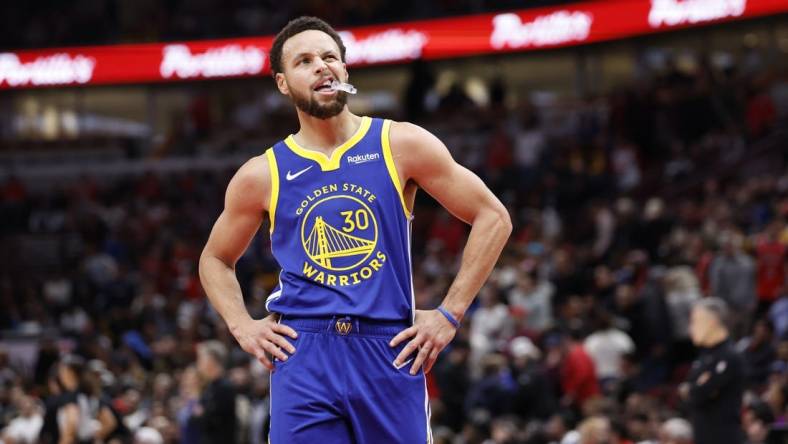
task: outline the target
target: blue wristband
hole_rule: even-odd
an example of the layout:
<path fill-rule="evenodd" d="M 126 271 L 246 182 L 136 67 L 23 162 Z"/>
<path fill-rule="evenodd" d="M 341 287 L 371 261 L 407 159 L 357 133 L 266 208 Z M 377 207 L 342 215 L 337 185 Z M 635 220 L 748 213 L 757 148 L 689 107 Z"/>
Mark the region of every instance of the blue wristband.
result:
<path fill-rule="evenodd" d="M 454 327 L 456 329 L 460 327 L 460 322 L 449 312 L 448 312 L 442 305 L 437 307 L 437 310 L 445 316 L 446 318 Z"/>

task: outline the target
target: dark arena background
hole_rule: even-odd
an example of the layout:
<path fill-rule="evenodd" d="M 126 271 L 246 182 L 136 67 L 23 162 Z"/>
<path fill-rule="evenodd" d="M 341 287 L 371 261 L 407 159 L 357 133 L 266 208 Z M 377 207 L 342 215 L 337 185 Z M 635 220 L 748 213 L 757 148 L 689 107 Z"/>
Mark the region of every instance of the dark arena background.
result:
<path fill-rule="evenodd" d="M 708 444 L 694 439 L 693 404 L 685 391 L 699 353 L 689 334 L 690 314 L 697 300 L 715 296 L 728 303 L 731 344 L 743 358 L 741 415 L 742 444 L 784 443 L 788 420 L 788 4 L 782 0 L 412 1 L 88 0 L 31 0 L 0 3 L 0 443 L 72 442 L 157 444 L 207 442 L 204 430 L 233 430 L 238 443 L 267 443 L 269 371 L 240 348 L 206 298 L 196 270 L 201 250 L 223 205 L 225 187 L 238 166 L 299 128 L 293 105 L 274 87 L 268 56 L 273 37 L 290 19 L 303 15 L 320 16 L 338 29 L 345 44 L 350 80 L 359 90 L 348 102 L 353 113 L 417 122 L 444 141 L 456 160 L 479 175 L 508 208 L 515 228 L 497 266 L 465 317 L 459 332 L 427 376 L 435 444 Z M 418 308 L 436 308 L 456 273 L 469 229 L 422 192 L 417 197 L 413 230 L 414 286 Z M 263 226 L 235 268 L 249 312 L 259 319 L 280 271 L 271 254 L 267 226 Z M 201 395 L 211 359 L 225 361 L 222 376 L 235 390 L 230 414 L 218 415 Z M 71 438 L 60 432 L 72 413 L 78 426 Z M 726 373 L 725 360 L 710 373 Z"/>

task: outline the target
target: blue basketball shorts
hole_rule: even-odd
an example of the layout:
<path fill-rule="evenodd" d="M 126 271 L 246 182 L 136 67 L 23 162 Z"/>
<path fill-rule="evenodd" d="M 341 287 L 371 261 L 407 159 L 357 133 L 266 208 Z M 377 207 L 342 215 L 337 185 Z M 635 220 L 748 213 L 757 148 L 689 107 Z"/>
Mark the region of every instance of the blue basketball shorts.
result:
<path fill-rule="evenodd" d="M 428 421 L 430 415 L 425 376 L 421 370 L 415 376 L 409 373 L 411 361 L 397 369 L 393 362 L 408 340 L 393 348 L 388 343 L 399 332 L 410 325 L 405 322 L 384 322 L 345 317 L 319 318 L 283 318 L 280 322 L 299 332 L 297 339 L 287 338 L 297 350 L 285 361 L 275 360 L 270 389 L 271 414 L 269 444 L 408 444 L 433 443 Z"/>

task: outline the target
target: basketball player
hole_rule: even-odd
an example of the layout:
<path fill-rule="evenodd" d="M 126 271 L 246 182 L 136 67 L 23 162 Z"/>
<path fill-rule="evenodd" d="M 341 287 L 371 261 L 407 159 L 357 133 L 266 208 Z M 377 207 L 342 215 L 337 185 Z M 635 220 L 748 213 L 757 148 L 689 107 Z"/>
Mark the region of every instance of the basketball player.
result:
<path fill-rule="evenodd" d="M 429 371 L 441 350 L 452 340 L 466 310 L 491 271 L 512 229 L 507 210 L 476 175 L 454 162 L 445 146 L 434 136 L 416 125 L 353 115 L 346 105 L 346 93 L 330 89 L 332 81 L 348 82 L 344 46 L 337 32 L 317 18 L 303 17 L 292 21 L 276 36 L 269 58 L 278 90 L 294 102 L 301 129 L 243 165 L 228 184 L 224 210 L 216 222 L 200 260 L 200 276 L 207 295 L 243 349 L 271 369 L 271 444 L 430 443 L 429 411 L 424 372 Z M 415 310 L 411 272 L 410 231 L 416 189 L 421 187 L 454 215 L 472 226 L 459 271 L 440 307 L 434 310 Z M 281 268 L 278 284 L 265 304 L 271 315 L 261 320 L 252 319 L 246 310 L 234 267 L 268 213 L 272 252 Z"/>

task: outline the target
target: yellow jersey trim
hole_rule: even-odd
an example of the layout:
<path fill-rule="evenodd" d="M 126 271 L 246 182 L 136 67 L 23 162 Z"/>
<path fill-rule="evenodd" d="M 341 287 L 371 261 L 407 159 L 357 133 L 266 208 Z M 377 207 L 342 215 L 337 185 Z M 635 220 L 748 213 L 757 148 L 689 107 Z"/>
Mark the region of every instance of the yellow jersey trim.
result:
<path fill-rule="evenodd" d="M 304 158 L 312 160 L 316 162 L 320 165 L 322 171 L 330 171 L 338 169 L 343 155 L 360 141 L 366 134 L 370 127 L 371 121 L 370 117 L 364 116 L 359 127 L 351 138 L 333 150 L 330 158 L 321 152 L 304 148 L 299 146 L 292 135 L 288 136 L 284 141 L 287 146 L 296 154 Z"/>
<path fill-rule="evenodd" d="M 270 148 L 265 152 L 268 160 L 271 180 L 271 191 L 268 211 L 270 222 L 270 233 L 273 233 L 275 225 L 275 216 L 279 192 L 279 175 L 277 162 L 274 153 L 273 148 Z"/>
<path fill-rule="evenodd" d="M 398 193 L 403 210 L 406 218 L 410 218 L 411 213 L 407 207 L 404 197 L 402 183 L 401 185 L 399 176 L 392 154 L 390 144 L 389 136 L 391 121 L 387 119 L 384 121 L 381 132 L 381 141 L 384 160 L 391 179 Z"/>

